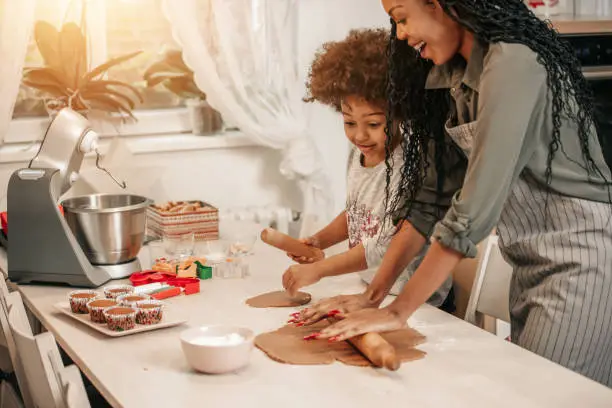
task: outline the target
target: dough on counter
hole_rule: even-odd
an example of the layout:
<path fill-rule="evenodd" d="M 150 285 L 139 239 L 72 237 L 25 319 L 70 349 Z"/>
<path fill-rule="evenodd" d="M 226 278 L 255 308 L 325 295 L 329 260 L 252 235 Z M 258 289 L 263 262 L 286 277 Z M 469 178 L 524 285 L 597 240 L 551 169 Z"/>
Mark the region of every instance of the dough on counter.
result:
<path fill-rule="evenodd" d="M 300 327 L 286 326 L 274 331 L 258 335 L 255 340 L 255 345 L 272 359 L 281 363 L 297 365 L 328 365 L 337 360 L 347 365 L 365 367 L 374 366 L 361 353 L 347 342 L 330 343 L 326 340 L 303 340 L 304 337 L 320 331 L 330 324 L 326 321 L 322 321 L 314 325 Z M 415 330 L 408 328 L 392 332 L 380 334 L 395 348 L 398 357 L 401 362 L 406 362 L 420 359 L 424 357 L 426 353 L 414 347 L 425 341 L 425 337 Z"/>
<path fill-rule="evenodd" d="M 308 304 L 311 300 L 311 295 L 303 292 L 298 292 L 294 298 L 290 297 L 287 291 L 274 291 L 251 298 L 246 301 L 246 304 L 255 308 L 267 308 L 290 307 L 295 307 Z"/>

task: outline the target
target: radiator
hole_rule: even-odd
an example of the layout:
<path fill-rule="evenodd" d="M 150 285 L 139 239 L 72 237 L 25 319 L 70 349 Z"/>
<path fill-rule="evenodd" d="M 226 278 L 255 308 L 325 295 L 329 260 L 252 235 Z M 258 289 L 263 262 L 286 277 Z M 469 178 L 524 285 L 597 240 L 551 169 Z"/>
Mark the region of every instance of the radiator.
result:
<path fill-rule="evenodd" d="M 243 207 L 224 209 L 219 208 L 219 219 L 221 223 L 225 220 L 246 221 L 254 222 L 260 224 L 264 227 L 271 227 L 276 229 L 283 233 L 295 236 L 295 231 L 299 231 L 299 226 L 295 224 L 299 223 L 300 213 L 287 207 L 276 207 L 272 206 L 256 207 Z"/>

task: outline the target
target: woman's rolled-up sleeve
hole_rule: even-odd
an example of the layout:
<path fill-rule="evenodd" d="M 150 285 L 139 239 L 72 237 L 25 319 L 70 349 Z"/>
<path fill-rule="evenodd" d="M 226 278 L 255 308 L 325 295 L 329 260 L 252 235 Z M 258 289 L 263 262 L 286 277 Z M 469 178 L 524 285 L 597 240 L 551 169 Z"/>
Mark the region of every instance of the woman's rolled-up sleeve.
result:
<path fill-rule="evenodd" d="M 477 252 L 476 245 L 490 234 L 497 223 L 512 186 L 533 153 L 536 140 L 540 137 L 546 119 L 547 99 L 546 71 L 535 59 L 535 54 L 498 52 L 486 61 L 481 77 L 477 121 L 467 170 L 462 189 L 455 193 L 450 208 L 443 219 L 435 227 L 433 237 L 444 246 L 455 250 L 468 257 L 475 257 Z"/>

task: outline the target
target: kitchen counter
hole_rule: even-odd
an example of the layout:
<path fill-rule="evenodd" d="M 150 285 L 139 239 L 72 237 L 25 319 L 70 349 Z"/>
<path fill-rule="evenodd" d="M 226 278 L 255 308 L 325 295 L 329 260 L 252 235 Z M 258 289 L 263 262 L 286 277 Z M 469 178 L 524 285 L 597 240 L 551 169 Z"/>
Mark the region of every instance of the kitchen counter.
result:
<path fill-rule="evenodd" d="M 53 304 L 66 299 L 69 288 L 42 286 L 19 286 L 28 306 L 93 383 L 114 407 L 252 407 L 306 408 L 321 407 L 340 408 L 406 407 L 533 408 L 537 407 L 572 408 L 579 406 L 610 408 L 612 404 L 612 390 L 604 387 L 430 306 L 422 306 L 408 322 L 427 337 L 427 342 L 418 347 L 428 353 L 424 359 L 404 364 L 397 372 L 346 366 L 338 363 L 327 366 L 291 366 L 274 362 L 257 349 L 253 352 L 251 366 L 237 373 L 219 376 L 197 374 L 190 369 L 181 351 L 179 334 L 189 326 L 222 323 L 248 326 L 258 333 L 275 329 L 284 324 L 293 309 L 253 309 L 243 304 L 246 298 L 279 288 L 281 274 L 290 263 L 284 254 L 258 242 L 251 260 L 251 276 L 247 279 L 202 281 L 200 294 L 174 298 L 167 301 L 183 310 L 188 322 L 185 326 L 110 339 L 54 311 Z M 309 288 L 315 300 L 341 293 L 356 293 L 364 288 L 358 277 L 353 275 L 327 280 Z"/>
<path fill-rule="evenodd" d="M 551 20 L 555 28 L 562 34 L 593 34 L 612 33 L 612 16 L 594 16 L 584 15 L 580 16 L 566 15 L 560 15 L 556 16 L 551 16 Z"/>

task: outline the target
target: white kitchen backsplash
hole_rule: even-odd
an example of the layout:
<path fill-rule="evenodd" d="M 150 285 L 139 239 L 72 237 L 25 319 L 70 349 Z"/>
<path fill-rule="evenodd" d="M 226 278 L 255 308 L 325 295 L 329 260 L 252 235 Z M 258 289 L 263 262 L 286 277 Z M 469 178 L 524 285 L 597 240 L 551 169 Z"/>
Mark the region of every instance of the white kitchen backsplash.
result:
<path fill-rule="evenodd" d="M 561 14 L 572 14 L 574 11 L 574 0 L 526 0 L 526 2 L 536 15 L 542 16 L 549 17 Z"/>
<path fill-rule="evenodd" d="M 537 15 L 546 16 L 553 16 L 563 14 L 571 14 L 575 12 L 578 15 L 587 15 L 612 16 L 612 0 L 524 0 L 533 10 Z"/>
<path fill-rule="evenodd" d="M 612 0 L 576 0 L 576 14 L 587 15 L 612 16 Z"/>

